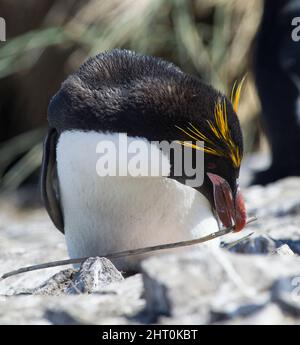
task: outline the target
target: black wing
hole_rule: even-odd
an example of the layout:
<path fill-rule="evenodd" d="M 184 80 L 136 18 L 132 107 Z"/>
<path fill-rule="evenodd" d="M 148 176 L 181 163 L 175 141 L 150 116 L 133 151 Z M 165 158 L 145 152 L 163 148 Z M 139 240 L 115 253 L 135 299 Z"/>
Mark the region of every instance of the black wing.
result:
<path fill-rule="evenodd" d="M 57 229 L 64 233 L 64 222 L 60 203 L 57 183 L 56 158 L 56 146 L 58 135 L 57 131 L 53 128 L 49 130 L 44 142 L 43 160 L 42 164 L 41 183 L 41 188 L 42 198 L 47 211 L 50 217 Z"/>

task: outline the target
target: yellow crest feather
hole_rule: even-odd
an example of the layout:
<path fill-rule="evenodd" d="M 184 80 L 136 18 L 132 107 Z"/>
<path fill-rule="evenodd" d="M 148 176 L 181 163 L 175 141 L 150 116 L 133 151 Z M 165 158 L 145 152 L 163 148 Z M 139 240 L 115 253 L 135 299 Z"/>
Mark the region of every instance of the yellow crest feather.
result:
<path fill-rule="evenodd" d="M 245 75 L 237 86 L 237 82 L 236 80 L 233 86 L 231 94 L 231 98 L 230 99 L 233 106 L 234 111 L 237 112 L 240 99 L 241 92 L 244 81 L 245 81 L 246 75 Z"/>
<path fill-rule="evenodd" d="M 214 112 L 214 122 L 207 120 L 208 125 L 212 133 L 227 149 L 221 148 L 193 125 L 189 122 L 189 127 L 186 129 L 176 126 L 179 129 L 189 137 L 194 140 L 198 141 L 199 140 L 204 141 L 205 146 L 201 147 L 195 144 L 183 141 L 178 141 L 181 145 L 206 152 L 206 153 L 222 157 L 226 157 L 230 159 L 235 167 L 238 168 L 241 163 L 241 153 L 237 145 L 232 140 L 228 124 L 226 105 L 226 99 L 223 97 L 223 102 L 220 98 L 215 105 Z M 244 84 L 245 76 L 237 86 L 235 81 L 231 94 L 231 101 L 234 111 L 237 112 L 243 83 Z"/>

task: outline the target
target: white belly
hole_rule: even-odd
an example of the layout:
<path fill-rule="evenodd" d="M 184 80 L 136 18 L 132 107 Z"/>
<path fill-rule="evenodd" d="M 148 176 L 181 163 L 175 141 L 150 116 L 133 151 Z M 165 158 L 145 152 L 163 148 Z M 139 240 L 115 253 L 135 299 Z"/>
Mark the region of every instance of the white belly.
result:
<path fill-rule="evenodd" d="M 87 133 L 76 131 L 62 133 L 57 146 L 57 164 L 61 198 L 63 210 L 65 227 L 65 235 L 70 257 L 100 256 L 108 253 L 185 240 L 195 238 L 218 230 L 218 225 L 211 211 L 207 199 L 194 189 L 183 185 L 172 179 L 164 177 L 99 177 L 96 171 L 96 164 L 99 156 L 96 152 L 96 147 L 99 140 L 108 139 L 113 140 L 114 135 L 91 132 Z M 135 256 L 113 261 L 117 267 L 123 270 L 136 268 L 142 256 Z"/>

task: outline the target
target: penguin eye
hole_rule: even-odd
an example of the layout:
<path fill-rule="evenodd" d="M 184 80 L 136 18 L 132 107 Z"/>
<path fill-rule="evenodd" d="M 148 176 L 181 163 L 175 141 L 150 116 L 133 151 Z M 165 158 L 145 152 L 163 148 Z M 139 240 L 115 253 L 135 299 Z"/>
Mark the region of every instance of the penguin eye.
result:
<path fill-rule="evenodd" d="M 216 168 L 216 164 L 212 162 L 209 162 L 207 165 L 208 169 L 213 170 Z"/>

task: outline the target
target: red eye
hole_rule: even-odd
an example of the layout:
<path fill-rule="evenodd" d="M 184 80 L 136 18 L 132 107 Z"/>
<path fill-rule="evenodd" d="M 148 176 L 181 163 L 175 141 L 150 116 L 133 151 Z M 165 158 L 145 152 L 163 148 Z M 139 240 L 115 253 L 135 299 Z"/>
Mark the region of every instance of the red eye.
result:
<path fill-rule="evenodd" d="M 216 168 L 216 164 L 212 162 L 210 162 L 207 164 L 207 168 L 211 170 L 214 170 Z"/>

